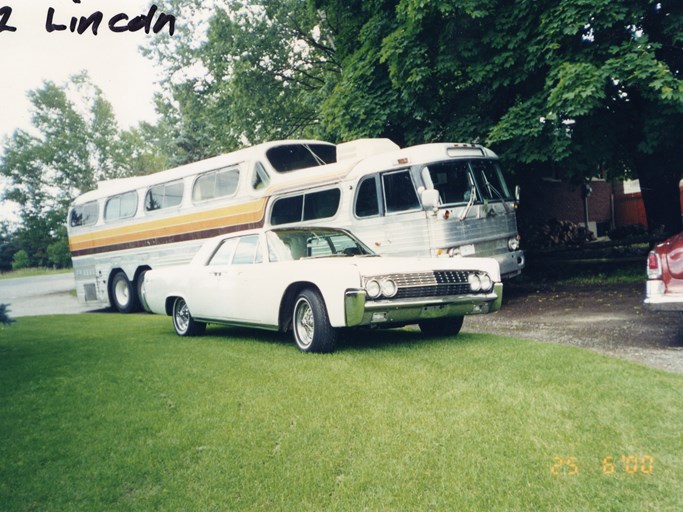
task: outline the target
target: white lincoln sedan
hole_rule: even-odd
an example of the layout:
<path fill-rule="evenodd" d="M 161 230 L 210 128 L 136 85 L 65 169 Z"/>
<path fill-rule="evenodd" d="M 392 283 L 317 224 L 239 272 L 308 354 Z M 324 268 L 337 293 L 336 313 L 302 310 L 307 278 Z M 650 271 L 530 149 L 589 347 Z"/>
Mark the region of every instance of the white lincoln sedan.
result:
<path fill-rule="evenodd" d="M 417 323 L 424 333 L 434 335 L 455 335 L 460 331 L 464 315 L 489 313 L 499 309 L 502 301 L 502 286 L 498 261 L 488 258 L 460 258 L 432 259 L 379 257 L 348 232 L 340 229 L 307 227 L 246 231 L 214 238 L 206 242 L 188 265 L 149 270 L 145 275 L 142 289 L 143 305 L 150 312 L 172 316 L 175 329 L 179 336 L 201 335 L 208 323 L 246 326 L 293 333 L 294 342 L 303 352 L 331 352 L 335 349 L 339 328 L 358 327 L 397 327 Z"/>

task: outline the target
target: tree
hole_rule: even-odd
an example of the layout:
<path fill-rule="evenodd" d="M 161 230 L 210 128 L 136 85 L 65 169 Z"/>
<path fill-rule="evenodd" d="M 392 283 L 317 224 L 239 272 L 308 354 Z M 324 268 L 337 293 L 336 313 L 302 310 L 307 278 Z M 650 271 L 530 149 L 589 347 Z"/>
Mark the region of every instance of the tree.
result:
<path fill-rule="evenodd" d="M 51 243 L 47 246 L 46 253 L 49 263 L 58 268 L 67 268 L 71 266 L 71 256 L 65 226 L 61 226 L 54 242 Z"/>
<path fill-rule="evenodd" d="M 9 224 L 7 221 L 0 221 L 0 272 L 5 272 L 11 270 L 13 255 L 18 250 L 15 239 Z"/>
<path fill-rule="evenodd" d="M 342 70 L 338 85 L 324 104 L 321 117 L 334 125 L 341 137 L 390 135 L 411 143 L 435 140 L 471 140 L 484 142 L 496 148 L 511 166 L 521 171 L 553 166 L 576 182 L 604 173 L 614 177 L 638 177 L 641 181 L 650 231 L 678 232 L 681 228 L 678 186 L 683 167 L 675 155 L 683 140 L 683 131 L 670 128 L 683 125 L 683 50 L 683 3 L 634 0 L 615 2 L 607 0 L 479 1 L 406 0 L 345 3 L 338 0 L 317 0 L 314 5 L 328 13 L 343 12 L 343 28 L 338 26 L 334 40 Z"/>
<path fill-rule="evenodd" d="M 30 262 L 28 254 L 25 250 L 21 249 L 15 253 L 13 258 L 12 265 L 12 270 L 19 270 L 27 268 L 30 266 Z"/>
<path fill-rule="evenodd" d="M 24 250 L 28 256 L 30 265 L 40 266 L 69 261 L 63 254 L 57 257 L 59 247 L 63 248 L 66 241 L 65 222 L 68 205 L 79 194 L 94 189 L 98 181 L 158 171 L 165 166 L 166 157 L 145 135 L 157 133 L 155 129 L 145 124 L 126 132 L 119 129 L 111 106 L 103 96 L 101 90 L 91 83 L 87 74 L 81 73 L 62 86 L 46 81 L 41 88 L 28 92 L 32 105 L 32 127 L 30 131 L 16 130 L 12 136 L 4 141 L 0 165 L 0 174 L 6 177 L 8 186 L 2 198 L 20 204 L 20 225 L 13 234 L 15 248 Z M 52 259 L 48 253 L 48 247 L 52 245 Z"/>
<path fill-rule="evenodd" d="M 259 2 L 228 1 L 219 3 L 204 26 L 177 32 L 173 38 L 155 38 L 147 53 L 165 68 L 164 94 L 158 98 L 158 108 L 164 123 L 185 161 L 191 161 L 234 149 L 245 144 L 261 142 L 265 140 L 312 136 L 316 134 L 319 127 L 319 108 L 339 68 L 332 43 L 327 36 L 327 20 L 304 2 L 297 0 L 277 1 L 266 0 Z M 177 4 L 178 9 L 198 10 L 202 7 L 192 2 L 190 6 Z M 203 39 L 197 39 L 197 33 L 205 35 Z"/>

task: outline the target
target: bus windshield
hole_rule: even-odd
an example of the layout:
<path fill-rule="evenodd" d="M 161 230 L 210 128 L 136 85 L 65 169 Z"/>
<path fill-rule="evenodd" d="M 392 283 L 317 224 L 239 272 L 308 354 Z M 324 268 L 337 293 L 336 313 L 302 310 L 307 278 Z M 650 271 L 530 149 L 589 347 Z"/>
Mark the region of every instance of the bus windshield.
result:
<path fill-rule="evenodd" d="M 470 165 L 480 193 L 484 199 L 491 200 L 513 200 L 499 166 L 494 160 L 471 160 Z"/>
<path fill-rule="evenodd" d="M 455 160 L 428 164 L 429 174 L 434 188 L 439 192 L 442 204 L 465 204 L 470 201 L 474 187 L 476 202 L 484 200 L 492 201 L 511 200 L 511 195 L 497 163 L 492 160 Z"/>

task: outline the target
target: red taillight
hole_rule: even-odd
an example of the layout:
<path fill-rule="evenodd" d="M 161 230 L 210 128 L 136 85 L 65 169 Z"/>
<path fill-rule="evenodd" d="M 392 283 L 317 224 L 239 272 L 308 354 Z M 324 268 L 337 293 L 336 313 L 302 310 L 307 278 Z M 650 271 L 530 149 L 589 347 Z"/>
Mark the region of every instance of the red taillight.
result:
<path fill-rule="evenodd" d="M 648 253 L 647 266 L 647 275 L 649 279 L 657 279 L 661 277 L 661 264 L 659 255 L 655 251 Z"/>

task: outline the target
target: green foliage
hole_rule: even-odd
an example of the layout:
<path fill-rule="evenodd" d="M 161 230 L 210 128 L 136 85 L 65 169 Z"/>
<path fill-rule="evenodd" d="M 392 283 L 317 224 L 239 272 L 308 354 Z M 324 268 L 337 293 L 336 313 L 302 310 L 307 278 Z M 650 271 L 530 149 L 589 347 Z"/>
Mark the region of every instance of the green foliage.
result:
<path fill-rule="evenodd" d="M 321 357 L 300 354 L 289 339 L 270 333 L 210 326 L 205 337 L 190 341 L 176 336 L 168 318 L 159 316 L 90 314 L 76 316 L 26 317 L 10 330 L 0 331 L 0 486 L 3 510 L 280 510 L 309 511 L 410 510 L 624 510 L 679 511 L 683 506 L 679 483 L 683 477 L 679 429 L 683 421 L 683 378 L 577 348 L 469 333 L 454 338 L 426 339 L 414 330 L 359 331 L 334 354 Z M 653 461 L 652 474 L 624 465 L 621 454 Z M 578 465 L 579 474 L 570 474 L 569 457 Z"/>
<path fill-rule="evenodd" d="M 5 141 L 0 167 L 0 173 L 8 179 L 10 186 L 4 197 L 21 205 L 21 217 L 44 217 L 49 211 L 61 211 L 65 215 L 66 208 L 72 199 L 79 194 L 93 189 L 100 180 L 127 176 L 132 174 L 129 162 L 131 156 L 145 148 L 140 137 L 121 136 L 111 105 L 104 98 L 100 89 L 91 83 L 86 74 L 82 73 L 71 78 L 69 82 L 60 86 L 52 82 L 45 82 L 42 88 L 32 91 L 28 94 L 32 104 L 32 134 L 18 129 L 10 139 Z M 79 97 L 79 104 L 72 101 L 70 96 Z"/>
<path fill-rule="evenodd" d="M 683 132 L 669 127 L 683 125 L 683 64 L 680 47 L 683 4 L 672 2 L 626 2 L 573 0 L 457 2 L 429 0 L 401 0 L 352 5 L 354 30 L 337 31 L 338 60 L 343 63 L 339 85 L 323 105 L 323 116 L 343 137 L 367 131 L 376 136 L 398 131 L 397 140 L 412 143 L 434 140 L 466 140 L 483 142 L 497 150 L 512 169 L 520 173 L 551 167 L 575 183 L 594 176 L 639 177 L 648 185 L 658 181 L 675 191 L 683 172 L 683 165 L 666 158 L 683 145 Z M 668 231 L 680 230 L 680 208 L 674 194 L 659 190 L 654 196 L 665 197 L 666 209 L 646 196 L 651 230 L 663 223 Z M 318 0 L 315 4 L 326 12 L 333 12 L 346 7 L 336 0 Z M 379 127 L 365 120 L 380 119 Z M 358 63 L 366 65 L 359 74 Z"/>
<path fill-rule="evenodd" d="M 12 234 L 10 226 L 7 221 L 0 221 L 0 272 L 10 271 L 13 254 L 19 249 L 15 242 L 15 238 Z"/>
<path fill-rule="evenodd" d="M 9 313 L 10 309 L 8 304 L 0 304 L 0 324 L 6 325 L 10 325 L 15 322 L 15 320 L 9 316 Z"/>
<path fill-rule="evenodd" d="M 31 264 L 28 254 L 25 250 L 21 249 L 14 254 L 12 262 L 12 270 L 19 270 L 23 269 L 28 268 Z"/>
<path fill-rule="evenodd" d="M 23 250 L 28 254 L 31 266 L 55 265 L 62 266 L 70 264 L 64 226 L 69 203 L 79 194 L 94 189 L 98 181 L 158 171 L 167 166 L 167 159 L 163 152 L 163 131 L 145 124 L 127 131 L 119 129 L 111 106 L 103 96 L 101 90 L 90 82 L 86 73 L 80 73 L 61 86 L 47 80 L 41 88 L 29 92 L 32 108 L 32 131 L 16 130 L 11 138 L 5 139 L 0 158 L 0 175 L 6 178 L 7 187 L 0 199 L 12 201 L 20 205 L 20 225 L 12 232 L 13 246 Z M 0 268 L 7 266 L 0 261 Z"/>
<path fill-rule="evenodd" d="M 267 1 L 257 3 L 234 1 L 220 2 L 207 23 L 178 33 L 171 39 L 154 39 L 146 52 L 160 65 L 166 68 L 166 78 L 163 82 L 164 93 L 157 99 L 167 137 L 177 149 L 174 153 L 178 162 L 193 161 L 237 148 L 247 143 L 257 143 L 267 140 L 308 136 L 315 132 L 319 117 L 319 108 L 338 68 L 325 19 L 299 0 L 289 0 L 285 2 Z M 205 10 L 201 5 L 176 3 L 175 7 L 187 13 Z M 197 33 L 206 35 L 198 40 Z"/>
<path fill-rule="evenodd" d="M 47 254 L 49 262 L 54 266 L 58 268 L 63 268 L 71 266 L 71 258 L 68 241 L 64 236 L 47 247 Z"/>

